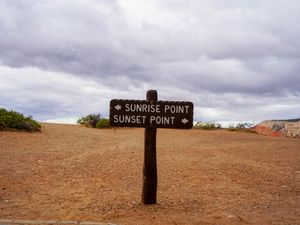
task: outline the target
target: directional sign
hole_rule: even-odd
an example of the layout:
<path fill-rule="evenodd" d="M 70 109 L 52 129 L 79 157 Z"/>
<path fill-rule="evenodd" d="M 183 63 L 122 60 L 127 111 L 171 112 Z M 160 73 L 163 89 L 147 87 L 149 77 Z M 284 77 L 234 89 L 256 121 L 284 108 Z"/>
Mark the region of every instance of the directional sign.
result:
<path fill-rule="evenodd" d="M 135 100 L 116 99 L 112 99 L 110 103 L 110 123 L 112 126 L 127 127 L 134 127 L 157 128 L 171 128 L 188 129 L 192 128 L 193 124 L 193 102 L 166 101 Z"/>

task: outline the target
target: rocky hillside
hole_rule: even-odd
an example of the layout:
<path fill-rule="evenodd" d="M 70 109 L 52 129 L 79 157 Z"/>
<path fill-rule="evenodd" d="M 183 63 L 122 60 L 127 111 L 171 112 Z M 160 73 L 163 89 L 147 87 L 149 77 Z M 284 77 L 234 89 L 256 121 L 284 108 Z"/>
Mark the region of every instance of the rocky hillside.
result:
<path fill-rule="evenodd" d="M 264 121 L 256 125 L 255 128 L 256 132 L 260 134 L 274 136 L 283 136 L 296 138 L 300 138 L 300 118 L 296 119 L 288 120 L 270 120 Z"/>

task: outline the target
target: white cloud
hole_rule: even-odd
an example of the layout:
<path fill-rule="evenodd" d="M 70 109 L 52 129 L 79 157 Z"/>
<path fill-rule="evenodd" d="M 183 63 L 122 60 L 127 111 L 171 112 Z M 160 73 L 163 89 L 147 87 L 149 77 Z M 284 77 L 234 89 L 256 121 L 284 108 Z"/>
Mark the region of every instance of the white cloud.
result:
<path fill-rule="evenodd" d="M 212 0 L 208 1 L 159 0 L 149 1 L 126 0 L 80 1 L 25 1 L 5 0 L 0 2 L 0 105 L 32 114 L 43 120 L 54 120 L 58 118 L 74 118 L 83 114 L 100 112 L 107 117 L 109 100 L 113 98 L 124 98 L 143 99 L 147 89 L 158 89 L 160 98 L 168 100 L 192 100 L 196 106 L 195 115 L 196 120 L 248 120 L 284 117 L 299 117 L 300 76 L 298 76 L 300 69 L 300 29 L 297 23 L 300 19 L 300 4 L 299 0 L 277 1 L 266 0 L 244 1 L 229 0 L 223 1 Z"/>

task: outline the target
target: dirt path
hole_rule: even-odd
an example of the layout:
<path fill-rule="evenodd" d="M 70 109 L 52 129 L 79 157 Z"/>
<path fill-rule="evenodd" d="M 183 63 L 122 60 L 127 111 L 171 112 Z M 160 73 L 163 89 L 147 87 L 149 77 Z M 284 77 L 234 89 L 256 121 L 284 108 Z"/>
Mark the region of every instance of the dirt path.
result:
<path fill-rule="evenodd" d="M 142 173 L 143 161 L 143 129 L 119 129 L 101 130 L 68 125 L 43 124 L 43 133 L 9 132 L 0 132 L 0 219 L 54 220 L 95 221 L 120 224 L 206 224 L 279 224 L 300 224 L 300 140 L 262 136 L 253 134 L 226 131 L 176 130 L 159 129 L 157 138 L 158 172 L 158 204 L 147 206 L 141 204 Z"/>

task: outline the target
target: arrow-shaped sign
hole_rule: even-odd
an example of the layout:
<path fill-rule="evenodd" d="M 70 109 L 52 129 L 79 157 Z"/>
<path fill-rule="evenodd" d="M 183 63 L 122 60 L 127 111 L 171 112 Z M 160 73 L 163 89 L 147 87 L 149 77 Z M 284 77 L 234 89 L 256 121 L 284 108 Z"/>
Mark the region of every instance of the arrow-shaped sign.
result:
<path fill-rule="evenodd" d="M 119 104 L 114 107 L 116 110 L 120 110 L 122 108 Z"/>
<path fill-rule="evenodd" d="M 189 122 L 190 121 L 185 118 L 184 118 L 180 121 L 184 124 L 185 124 Z"/>

